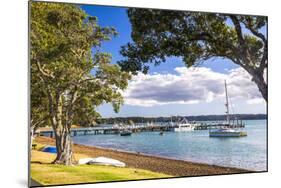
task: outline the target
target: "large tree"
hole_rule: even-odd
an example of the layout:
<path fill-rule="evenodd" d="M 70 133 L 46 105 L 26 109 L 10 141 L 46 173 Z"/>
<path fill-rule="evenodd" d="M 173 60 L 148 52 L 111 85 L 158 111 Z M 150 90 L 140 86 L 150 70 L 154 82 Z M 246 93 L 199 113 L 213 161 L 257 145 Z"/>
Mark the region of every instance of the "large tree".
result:
<path fill-rule="evenodd" d="M 266 74 L 268 62 L 267 58 L 268 56 L 268 45 L 266 29 L 267 27 L 267 17 L 211 13 L 186 12 L 182 11 L 139 9 L 132 8 L 128 10 L 128 14 L 132 27 L 132 35 L 133 42 L 122 47 L 121 54 L 126 58 L 119 62 L 123 70 L 128 70 L 134 72 L 143 71 L 145 74 L 149 68 L 149 64 L 152 63 L 157 65 L 165 61 L 166 57 L 172 56 L 181 57 L 188 67 L 203 62 L 208 59 L 218 57 L 225 58 L 242 67 L 252 76 L 252 80 L 256 83 L 264 99 L 267 101 L 267 87 Z"/>
<path fill-rule="evenodd" d="M 75 5 L 55 3 L 31 2 L 31 74 L 31 104 L 32 102 L 31 116 L 38 120 L 47 117 L 54 131 L 57 151 L 57 156 L 53 163 L 65 164 L 69 165 L 73 163 L 70 129 L 73 124 L 92 123 L 95 118 L 100 116 L 95 108 L 103 103 L 111 103 L 117 112 L 123 101 L 120 91 L 126 88 L 130 77 L 128 73 L 122 72 L 118 65 L 110 64 L 111 58 L 110 54 L 100 52 L 100 46 L 103 41 L 107 41 L 117 34 L 114 28 L 108 27 L 99 27 L 97 18 L 89 16 L 79 7 Z"/>

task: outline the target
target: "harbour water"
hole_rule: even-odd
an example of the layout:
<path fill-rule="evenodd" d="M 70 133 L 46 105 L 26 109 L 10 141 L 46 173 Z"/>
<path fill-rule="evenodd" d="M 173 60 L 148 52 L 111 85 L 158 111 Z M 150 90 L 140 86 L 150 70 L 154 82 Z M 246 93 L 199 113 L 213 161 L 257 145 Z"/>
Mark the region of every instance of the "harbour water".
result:
<path fill-rule="evenodd" d="M 215 138 L 209 137 L 209 130 L 200 130 L 188 132 L 165 132 L 162 136 L 157 132 L 148 132 L 134 133 L 130 136 L 110 135 L 93 135 L 77 136 L 73 137 L 74 144 L 75 143 L 92 146 L 97 146 L 102 147 L 142 153 L 152 155 L 161 156 L 169 158 L 217 165 L 231 167 L 235 167 L 258 171 L 263 171 L 267 170 L 267 127 L 266 120 L 249 120 L 244 121 L 246 126 L 243 130 L 247 132 L 248 136 L 237 138 Z"/>

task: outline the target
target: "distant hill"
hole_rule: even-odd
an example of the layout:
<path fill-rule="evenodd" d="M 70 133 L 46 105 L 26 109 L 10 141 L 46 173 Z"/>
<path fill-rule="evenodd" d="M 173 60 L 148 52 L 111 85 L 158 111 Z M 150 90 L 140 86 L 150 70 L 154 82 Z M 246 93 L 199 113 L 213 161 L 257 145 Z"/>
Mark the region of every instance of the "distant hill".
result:
<path fill-rule="evenodd" d="M 127 123 L 129 124 L 133 122 L 134 123 L 138 123 L 157 122 L 170 122 L 171 120 L 176 121 L 185 118 L 189 120 L 190 121 L 213 121 L 224 120 L 226 119 L 226 115 L 199 115 L 197 116 L 182 116 L 162 117 L 123 117 L 107 118 L 103 118 L 99 120 L 100 122 L 98 123 L 106 124 L 123 123 Z M 230 119 L 234 119 L 237 118 L 241 120 L 252 120 L 267 119 L 267 115 L 265 114 L 237 114 L 233 115 L 230 115 Z"/>

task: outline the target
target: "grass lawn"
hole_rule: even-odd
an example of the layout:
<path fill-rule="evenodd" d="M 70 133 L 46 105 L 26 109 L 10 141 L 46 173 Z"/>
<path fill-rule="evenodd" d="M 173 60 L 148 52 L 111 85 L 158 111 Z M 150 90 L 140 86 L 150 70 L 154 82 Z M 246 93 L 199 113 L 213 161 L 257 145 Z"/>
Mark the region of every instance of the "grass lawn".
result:
<path fill-rule="evenodd" d="M 148 179 L 159 178 L 172 177 L 169 175 L 163 174 L 150 171 L 146 170 L 138 169 L 123 167 L 118 167 L 95 165 L 87 165 L 67 166 L 63 165 L 51 164 L 51 163 L 55 158 L 55 154 L 43 152 L 36 150 L 32 150 L 31 163 L 31 177 L 36 181 L 44 185 L 70 184 L 80 183 L 95 182 L 103 182 L 114 181 L 127 180 Z M 89 156 L 79 154 L 75 154 L 75 159 L 85 158 Z"/>

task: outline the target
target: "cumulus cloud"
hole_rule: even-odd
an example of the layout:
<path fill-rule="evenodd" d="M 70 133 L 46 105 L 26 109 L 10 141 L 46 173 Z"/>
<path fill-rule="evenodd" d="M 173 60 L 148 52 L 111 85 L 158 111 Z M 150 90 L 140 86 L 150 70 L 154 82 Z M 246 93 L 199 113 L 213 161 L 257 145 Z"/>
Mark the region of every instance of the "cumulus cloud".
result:
<path fill-rule="evenodd" d="M 151 106 L 169 104 L 189 104 L 205 102 L 211 102 L 225 96 L 224 91 L 224 80 L 226 80 L 228 84 L 229 95 L 233 100 L 238 99 L 244 99 L 249 104 L 254 104 L 262 102 L 263 100 L 257 86 L 252 82 L 249 74 L 241 68 L 232 69 L 225 73 L 216 72 L 208 68 L 204 67 L 187 68 L 185 67 L 177 67 L 175 70 L 176 74 L 164 73 L 156 73 L 144 75 L 145 74 L 140 73 L 131 80 L 127 89 L 124 93 L 125 103 L 129 105 L 146 106 Z"/>

